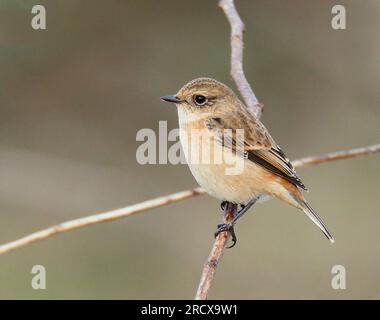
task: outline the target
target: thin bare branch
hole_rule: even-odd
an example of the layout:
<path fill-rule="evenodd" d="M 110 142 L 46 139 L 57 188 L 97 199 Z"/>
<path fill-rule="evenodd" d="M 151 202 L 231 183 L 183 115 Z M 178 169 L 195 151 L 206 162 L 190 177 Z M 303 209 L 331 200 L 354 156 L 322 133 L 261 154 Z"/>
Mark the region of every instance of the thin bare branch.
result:
<path fill-rule="evenodd" d="M 336 160 L 352 158 L 371 154 L 376 153 L 380 151 L 380 144 L 364 147 L 348 150 L 329 153 L 313 156 L 307 157 L 297 160 L 293 161 L 292 164 L 296 167 L 304 166 L 309 165 L 315 165 L 331 161 L 336 161 Z"/>
<path fill-rule="evenodd" d="M 131 216 L 140 212 L 159 207 L 190 198 L 194 197 L 194 196 L 203 194 L 206 192 L 201 188 L 199 187 L 194 189 L 180 192 L 160 197 L 122 208 L 98 214 L 88 216 L 64 222 L 31 234 L 19 239 L 0 246 L 0 255 L 25 246 L 38 241 L 43 240 L 55 235 L 96 224 L 115 220 Z"/>
<path fill-rule="evenodd" d="M 259 102 L 245 76 L 243 69 L 243 32 L 245 27 L 235 7 L 233 0 L 220 0 L 219 5 L 223 10 L 231 26 L 231 75 L 245 102 L 249 110 L 250 110 L 259 118 L 262 112 L 263 104 Z"/>
<path fill-rule="evenodd" d="M 71 231 L 77 229 L 100 223 L 107 222 L 123 218 L 145 211 L 170 204 L 176 202 L 205 194 L 205 191 L 199 187 L 194 189 L 180 192 L 160 197 L 122 208 L 98 214 L 96 214 L 68 221 L 49 227 L 16 240 L 2 245 L 0 245 L 0 255 L 23 247 L 38 241 L 47 239 L 52 236 Z M 371 146 L 344 151 L 329 153 L 322 155 L 307 157 L 293 161 L 295 167 L 317 164 L 341 159 L 345 159 L 372 154 L 380 151 L 380 144 Z M 224 248 L 225 242 L 221 243 Z M 212 251 L 218 252 L 217 248 Z M 225 232 L 219 235 L 227 234 Z"/>
<path fill-rule="evenodd" d="M 230 25 L 231 31 L 231 67 L 230 65 L 231 75 L 249 110 L 258 118 L 260 118 L 262 113 L 263 104 L 259 103 L 257 98 L 252 89 L 245 76 L 243 68 L 243 32 L 245 27 L 237 11 L 233 0 L 220 0 L 219 5 L 224 12 Z M 201 278 L 195 298 L 197 300 L 206 300 L 219 262 L 221 258 L 227 242 L 231 235 L 230 232 L 223 232 L 225 235 L 216 238 L 210 254 L 202 272 Z M 224 223 L 228 224 L 232 218 L 237 214 L 237 206 L 232 206 L 230 211 L 226 212 L 224 216 Z"/>
<path fill-rule="evenodd" d="M 231 236 L 230 232 L 221 232 L 216 238 L 208 259 L 204 266 L 199 285 L 196 295 L 195 300 L 206 300 L 214 278 L 217 268 L 219 262 L 223 254 L 225 248 Z M 237 206 L 231 203 L 228 203 L 225 208 L 224 217 L 224 223 L 230 223 L 234 216 L 237 209 Z"/>

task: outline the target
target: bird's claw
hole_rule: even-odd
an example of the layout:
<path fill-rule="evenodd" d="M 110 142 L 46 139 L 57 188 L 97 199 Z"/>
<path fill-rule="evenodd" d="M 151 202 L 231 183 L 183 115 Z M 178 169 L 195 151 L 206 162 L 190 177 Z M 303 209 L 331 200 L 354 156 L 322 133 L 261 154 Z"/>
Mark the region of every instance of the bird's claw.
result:
<path fill-rule="evenodd" d="M 219 224 L 217 227 L 217 229 L 214 235 L 215 239 L 221 232 L 228 231 L 229 231 L 231 235 L 232 244 L 226 248 L 230 248 L 234 247 L 237 241 L 237 238 L 234 229 L 234 225 L 232 224 Z"/>

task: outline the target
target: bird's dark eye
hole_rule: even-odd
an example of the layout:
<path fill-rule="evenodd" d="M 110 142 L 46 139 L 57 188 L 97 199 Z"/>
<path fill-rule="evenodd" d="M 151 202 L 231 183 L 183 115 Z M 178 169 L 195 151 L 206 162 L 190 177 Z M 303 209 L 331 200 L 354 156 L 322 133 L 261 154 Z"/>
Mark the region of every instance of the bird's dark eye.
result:
<path fill-rule="evenodd" d="M 195 95 L 194 98 L 194 102 L 199 106 L 201 106 L 207 103 L 208 99 L 204 96 L 202 95 Z"/>

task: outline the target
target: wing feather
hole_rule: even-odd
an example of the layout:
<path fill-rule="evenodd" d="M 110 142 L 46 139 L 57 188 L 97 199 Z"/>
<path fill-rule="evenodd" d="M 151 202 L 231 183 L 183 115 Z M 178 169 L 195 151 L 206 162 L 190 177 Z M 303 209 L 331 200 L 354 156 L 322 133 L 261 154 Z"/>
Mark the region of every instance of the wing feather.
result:
<path fill-rule="evenodd" d="M 306 191 L 307 189 L 295 172 L 294 167 L 284 153 L 272 138 L 263 124 L 249 113 L 241 114 L 235 113 L 227 115 L 220 114 L 206 119 L 206 127 L 211 130 L 216 130 L 219 132 L 217 141 L 224 146 L 232 146 L 234 151 L 271 172 L 283 178 Z M 236 129 L 244 129 L 244 146 L 238 145 L 236 137 Z M 231 134 L 224 134 L 227 130 Z"/>

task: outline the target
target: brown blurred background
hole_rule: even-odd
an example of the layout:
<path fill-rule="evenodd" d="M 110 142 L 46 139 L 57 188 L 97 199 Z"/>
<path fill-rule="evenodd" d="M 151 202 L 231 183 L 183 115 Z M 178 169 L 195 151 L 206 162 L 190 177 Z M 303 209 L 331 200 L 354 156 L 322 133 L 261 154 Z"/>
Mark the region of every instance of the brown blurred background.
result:
<path fill-rule="evenodd" d="M 4 243 L 55 223 L 119 207 L 196 186 L 186 165 L 138 165 L 135 159 L 136 133 L 141 128 L 158 129 L 158 120 L 169 120 L 169 129 L 178 127 L 176 112 L 158 99 L 161 95 L 174 93 L 186 82 L 198 76 L 211 76 L 235 88 L 229 76 L 229 26 L 216 1 L 89 1 L 42 1 L 0 0 L 0 242 Z M 331 28 L 331 8 L 336 1 L 242 1 L 235 2 L 246 25 L 245 42 L 245 72 L 256 93 L 265 106 L 263 121 L 277 141 L 292 159 L 308 155 L 378 143 L 380 135 L 380 41 L 380 2 L 375 0 L 339 1 L 347 9 L 347 30 L 337 32 Z M 239 241 L 235 248 L 225 253 L 210 298 L 270 299 L 312 299 L 380 298 L 380 274 L 379 155 L 302 168 L 299 173 L 311 190 L 307 198 L 324 218 L 336 237 L 336 244 L 332 246 L 306 217 L 293 209 L 273 200 L 255 207 L 237 226 Z M 213 233 L 220 218 L 219 202 L 207 195 L 174 204 L 126 219 L 82 229 L 40 242 L 0 257 L 0 298 L 63 299 L 143 299 L 153 298 L 170 299 L 193 298 L 197 287 L 201 270 L 213 242 Z M 31 6 L 42 3 L 47 8 L 47 31 L 36 31 L 31 28 Z M 347 273 L 347 290 L 337 291 L 331 288 L 331 267 L 338 264 L 345 265 Z M 37 264 L 45 265 L 47 272 L 47 289 L 36 291 L 31 288 L 31 267 Z"/>

